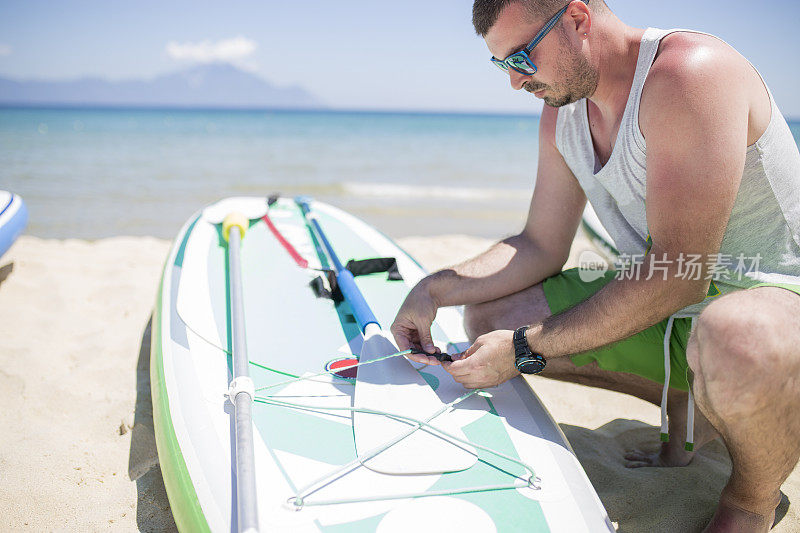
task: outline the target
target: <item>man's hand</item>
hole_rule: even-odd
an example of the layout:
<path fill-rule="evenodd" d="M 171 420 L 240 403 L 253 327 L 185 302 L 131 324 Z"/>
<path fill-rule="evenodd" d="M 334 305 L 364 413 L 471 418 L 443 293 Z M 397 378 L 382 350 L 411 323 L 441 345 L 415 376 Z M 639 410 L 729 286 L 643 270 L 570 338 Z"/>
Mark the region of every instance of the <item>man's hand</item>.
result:
<path fill-rule="evenodd" d="M 419 354 L 413 354 L 407 357 L 416 362 L 432 365 L 440 364 L 454 379 L 465 387 L 470 389 L 494 387 L 499 385 L 519 374 L 515 366 L 515 353 L 513 343 L 513 331 L 507 330 L 497 330 L 478 337 L 473 345 L 461 354 L 452 356 L 454 362 L 440 362 L 434 357 L 429 357 Z"/>
<path fill-rule="evenodd" d="M 430 328 L 435 318 L 438 307 L 423 281 L 416 285 L 407 296 L 400 309 L 390 329 L 400 350 L 412 349 L 429 353 L 435 353 L 436 349 L 433 343 Z"/>

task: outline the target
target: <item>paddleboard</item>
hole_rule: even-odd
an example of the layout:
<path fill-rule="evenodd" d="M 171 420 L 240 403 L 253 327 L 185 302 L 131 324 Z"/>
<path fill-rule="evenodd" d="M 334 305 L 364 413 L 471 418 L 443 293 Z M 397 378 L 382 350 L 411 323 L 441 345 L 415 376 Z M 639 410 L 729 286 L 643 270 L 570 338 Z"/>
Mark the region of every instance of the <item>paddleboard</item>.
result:
<path fill-rule="evenodd" d="M 281 198 L 269 205 L 266 198 L 228 198 L 198 212 L 189 219 L 176 238 L 165 265 L 152 322 L 151 380 L 156 441 L 165 486 L 176 523 L 181 531 L 238 531 L 233 407 L 227 396 L 232 374 L 230 267 L 221 222 L 228 212 L 241 212 L 250 220 L 240 252 L 242 301 L 246 342 L 255 400 L 252 410 L 258 519 L 261 531 L 564 531 L 614 531 L 606 512 L 562 432 L 522 377 L 479 393 L 468 392 L 439 367 L 411 367 L 436 397 L 429 415 L 403 416 L 402 395 L 386 372 L 387 399 L 371 406 L 355 404 L 359 356 L 364 350 L 364 336 L 351 307 L 331 283 L 329 259 L 294 199 Z M 395 258 L 396 276 L 383 271 L 355 276 L 355 282 L 379 323 L 388 329 L 408 291 L 426 274 L 423 268 L 388 238 L 359 219 L 332 206 L 311 201 L 313 212 L 342 261 Z M 403 423 L 407 433 L 423 431 L 441 440 L 434 455 L 453 445 L 475 456 L 452 471 L 400 474 L 368 468 L 369 460 L 354 438 L 354 420 L 367 413 Z M 431 333 L 441 349 L 455 354 L 469 346 L 458 309 L 440 309 Z M 385 358 L 367 364 L 412 364 L 384 345 Z M 447 436 L 433 414 L 443 406 L 447 407 Z"/>
<path fill-rule="evenodd" d="M 582 225 L 593 244 L 603 251 L 610 260 L 614 260 L 619 254 L 615 241 L 603 225 L 592 206 L 587 202 L 582 218 Z"/>
<path fill-rule="evenodd" d="M 0 191 L 0 257 L 6 252 L 22 232 L 27 223 L 28 215 L 26 207 L 21 197 L 13 193 L 6 191 Z"/>

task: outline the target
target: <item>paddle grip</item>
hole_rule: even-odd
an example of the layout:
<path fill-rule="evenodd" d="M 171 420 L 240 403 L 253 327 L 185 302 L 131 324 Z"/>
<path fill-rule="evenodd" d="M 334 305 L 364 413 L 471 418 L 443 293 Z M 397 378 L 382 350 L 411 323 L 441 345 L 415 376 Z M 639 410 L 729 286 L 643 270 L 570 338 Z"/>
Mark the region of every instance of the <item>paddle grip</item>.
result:
<path fill-rule="evenodd" d="M 296 202 L 304 214 L 307 221 L 316 232 L 327 252 L 335 268 L 338 285 L 345 299 L 350 305 L 360 329 L 365 332 L 367 325 L 374 323 L 380 328 L 380 324 L 377 320 L 356 284 L 352 273 L 343 266 L 317 219 L 312 214 L 308 197 L 297 197 Z"/>
<path fill-rule="evenodd" d="M 337 277 L 338 285 L 345 299 L 350 305 L 357 322 L 363 333 L 370 323 L 377 324 L 380 328 L 380 325 L 355 283 L 352 273 L 348 269 L 344 269 L 338 272 Z"/>

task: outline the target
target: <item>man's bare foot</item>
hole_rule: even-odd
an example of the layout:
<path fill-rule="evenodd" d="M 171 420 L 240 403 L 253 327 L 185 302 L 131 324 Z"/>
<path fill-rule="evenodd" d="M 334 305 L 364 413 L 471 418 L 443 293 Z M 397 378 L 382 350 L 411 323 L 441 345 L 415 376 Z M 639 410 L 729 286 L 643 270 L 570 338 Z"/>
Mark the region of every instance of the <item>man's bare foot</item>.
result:
<path fill-rule="evenodd" d="M 628 451 L 624 456 L 626 462 L 625 466 L 629 468 L 652 467 L 679 467 L 688 465 L 696 454 L 703 446 L 719 437 L 719 433 L 702 413 L 696 407 L 694 418 L 694 451 L 685 451 L 688 394 L 674 399 L 668 404 L 669 427 L 670 441 L 661 443 L 660 451 L 653 453 L 649 453 L 638 450 Z"/>
<path fill-rule="evenodd" d="M 696 452 L 689 452 L 682 448 L 682 443 L 674 441 L 662 443 L 660 451 L 655 453 L 648 453 L 637 450 L 628 451 L 624 456 L 626 462 L 625 466 L 628 468 L 653 467 L 676 467 L 685 466 L 690 463 Z"/>
<path fill-rule="evenodd" d="M 775 508 L 777 504 L 770 510 L 766 511 L 762 514 L 743 509 L 726 496 L 724 490 L 715 513 L 710 522 L 703 531 L 703 533 L 764 533 L 769 531 L 772 526 L 775 519 Z"/>

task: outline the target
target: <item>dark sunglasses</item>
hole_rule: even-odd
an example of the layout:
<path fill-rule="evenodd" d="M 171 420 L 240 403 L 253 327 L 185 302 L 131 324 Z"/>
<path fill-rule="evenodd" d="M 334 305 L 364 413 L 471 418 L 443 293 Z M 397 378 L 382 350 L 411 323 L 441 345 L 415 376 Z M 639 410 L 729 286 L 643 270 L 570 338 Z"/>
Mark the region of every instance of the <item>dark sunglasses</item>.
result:
<path fill-rule="evenodd" d="M 491 56 L 491 62 L 495 64 L 500 69 L 507 73 L 510 68 L 524 75 L 532 76 L 537 72 L 537 68 L 530 58 L 530 53 L 538 44 L 550 31 L 556 24 L 560 18 L 566 11 L 570 4 L 567 4 L 547 21 L 543 28 L 536 34 L 532 40 L 526 47 L 502 60 Z M 588 0 L 583 1 L 588 4 Z"/>

